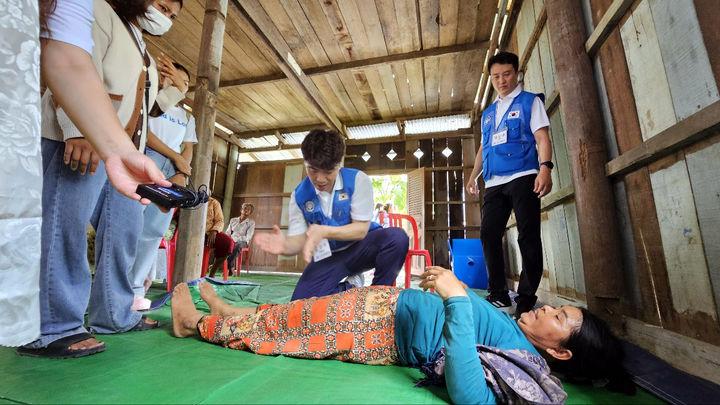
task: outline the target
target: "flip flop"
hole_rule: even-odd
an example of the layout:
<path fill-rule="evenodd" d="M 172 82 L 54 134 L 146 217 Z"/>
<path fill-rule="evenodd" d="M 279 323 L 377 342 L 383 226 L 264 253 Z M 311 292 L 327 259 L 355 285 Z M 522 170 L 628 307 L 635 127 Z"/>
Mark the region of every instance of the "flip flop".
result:
<path fill-rule="evenodd" d="M 144 331 L 154 329 L 160 326 L 158 320 L 153 323 L 146 323 L 147 316 L 143 315 L 142 316 L 139 322 L 132 328 L 128 330 L 128 332 L 135 331 Z"/>
<path fill-rule="evenodd" d="M 47 346 L 43 348 L 32 348 L 20 347 L 16 349 L 16 353 L 22 356 L 59 359 L 76 358 L 87 356 L 105 351 L 106 347 L 104 343 L 94 348 L 73 350 L 68 348 L 74 344 L 94 337 L 91 333 L 83 332 L 77 334 L 65 337 L 57 340 L 51 343 Z"/>

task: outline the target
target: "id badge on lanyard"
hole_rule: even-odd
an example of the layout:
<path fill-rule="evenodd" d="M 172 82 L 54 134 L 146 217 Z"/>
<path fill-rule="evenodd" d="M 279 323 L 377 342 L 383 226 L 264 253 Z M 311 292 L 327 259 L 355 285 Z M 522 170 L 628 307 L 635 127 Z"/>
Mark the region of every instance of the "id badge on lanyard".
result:
<path fill-rule="evenodd" d="M 507 143 L 507 128 L 506 128 L 501 131 L 500 131 L 493 133 L 491 141 L 491 146 L 494 146 Z"/>

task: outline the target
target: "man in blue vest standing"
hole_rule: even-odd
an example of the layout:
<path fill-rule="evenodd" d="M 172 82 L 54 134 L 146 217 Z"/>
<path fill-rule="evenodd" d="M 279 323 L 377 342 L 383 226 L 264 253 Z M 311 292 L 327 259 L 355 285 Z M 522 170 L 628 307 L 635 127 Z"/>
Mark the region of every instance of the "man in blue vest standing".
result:
<path fill-rule="evenodd" d="M 359 286 L 352 283 L 354 276 L 375 267 L 372 285 L 392 285 L 404 263 L 409 246 L 409 238 L 402 228 L 383 228 L 372 221 L 374 208 L 372 185 L 368 176 L 361 171 L 340 167 L 346 149 L 343 139 L 337 131 L 311 130 L 304 139 L 301 146 L 307 176 L 295 189 L 290 198 L 289 209 L 289 222 L 287 238 L 276 224 L 272 232 L 257 234 L 254 242 L 263 250 L 271 254 L 295 255 L 301 252 L 308 264 L 299 280 L 292 296 L 292 300 L 329 295 Z"/>
<path fill-rule="evenodd" d="M 512 53 L 500 52 L 489 59 L 488 66 L 493 86 L 498 95 L 494 103 L 484 110 L 480 123 L 482 127 L 482 143 L 477 153 L 472 174 L 466 188 L 469 194 L 478 194 L 476 180 L 482 168 L 485 190 L 482 208 L 481 238 L 489 280 L 489 292 L 488 301 L 498 308 L 511 306 L 505 275 L 505 268 L 502 239 L 510 214 L 514 210 L 519 234 L 518 241 L 522 259 L 522 270 L 517 291 L 515 315 L 518 319 L 522 313 L 532 310 L 537 299 L 536 292 L 542 277 L 543 260 L 540 227 L 540 198 L 551 192 L 552 148 L 548 132 L 549 122 L 544 106 L 544 95 L 525 92 L 518 83 L 518 56 Z"/>

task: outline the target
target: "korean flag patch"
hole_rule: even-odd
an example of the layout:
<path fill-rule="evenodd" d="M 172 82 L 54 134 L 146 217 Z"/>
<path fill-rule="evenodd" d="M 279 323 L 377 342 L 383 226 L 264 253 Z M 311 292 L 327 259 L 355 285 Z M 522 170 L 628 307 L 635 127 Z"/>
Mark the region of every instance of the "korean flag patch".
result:
<path fill-rule="evenodd" d="M 338 200 L 340 201 L 347 200 L 349 198 L 347 193 L 342 193 L 338 195 Z"/>
<path fill-rule="evenodd" d="M 509 112 L 508 117 L 508 119 L 516 119 L 520 117 L 520 111 L 518 110 L 513 111 Z"/>

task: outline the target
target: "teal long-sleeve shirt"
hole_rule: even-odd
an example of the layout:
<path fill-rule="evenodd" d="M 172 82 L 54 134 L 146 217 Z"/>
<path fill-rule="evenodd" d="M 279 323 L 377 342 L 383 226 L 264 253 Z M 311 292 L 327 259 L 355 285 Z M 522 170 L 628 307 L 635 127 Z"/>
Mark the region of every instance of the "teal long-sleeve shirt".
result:
<path fill-rule="evenodd" d="M 523 349 L 539 356 L 537 351 L 525 337 L 515 321 L 468 289 L 468 297 L 451 297 L 444 301 L 438 295 L 410 289 L 401 292 L 398 298 L 395 321 L 395 340 L 401 365 L 418 366 L 435 358 L 443 345 L 446 354 L 445 373 L 446 387 L 453 402 L 458 404 L 481 403 L 496 403 L 496 398 L 485 381 L 482 365 L 476 350 L 476 343 L 506 350 L 515 349 Z"/>

